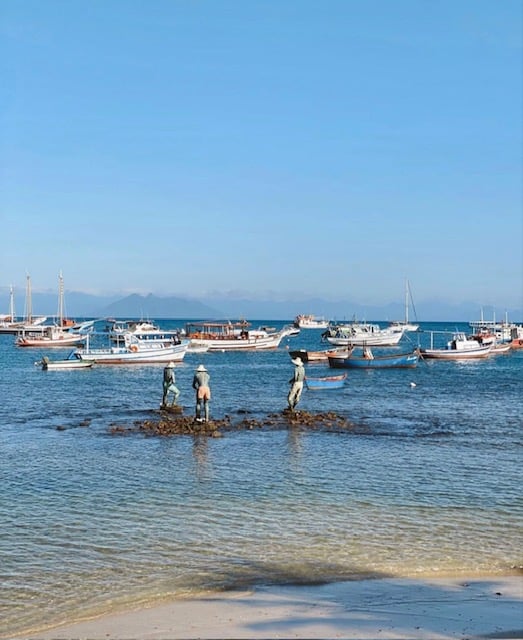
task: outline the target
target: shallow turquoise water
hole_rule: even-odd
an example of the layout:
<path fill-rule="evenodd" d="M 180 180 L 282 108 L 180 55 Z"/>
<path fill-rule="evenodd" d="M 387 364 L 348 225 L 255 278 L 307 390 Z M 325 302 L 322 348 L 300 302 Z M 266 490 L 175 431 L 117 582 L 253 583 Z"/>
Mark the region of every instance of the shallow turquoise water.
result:
<path fill-rule="evenodd" d="M 73 371 L 42 371 L 32 364 L 44 354 L 40 350 L 15 348 L 13 336 L 0 336 L 0 452 L 1 456 L 0 533 L 0 616 L 6 633 L 164 597 L 264 583 L 288 583 L 338 580 L 368 575 L 434 575 L 511 572 L 523 563 L 521 544 L 523 513 L 521 487 L 523 351 L 475 362 L 422 362 L 416 370 L 350 371 L 343 391 L 304 391 L 299 409 L 315 412 L 332 410 L 350 418 L 355 427 L 348 433 L 290 430 L 228 433 L 222 438 L 109 436 L 110 425 L 131 425 L 134 420 L 153 415 L 161 400 L 162 366 L 104 367 Z M 212 416 L 234 418 L 244 409 L 259 418 L 283 409 L 292 368 L 286 347 L 320 349 L 320 331 L 304 330 L 273 352 L 188 354 L 176 374 L 186 414 L 193 414 L 192 374 L 201 361 L 211 372 Z M 404 350 L 430 338 L 424 333 L 403 339 Z M 325 365 L 309 365 L 311 374 L 329 370 Z M 164 320 L 165 329 L 178 324 Z M 447 328 L 426 324 L 423 328 Z"/>

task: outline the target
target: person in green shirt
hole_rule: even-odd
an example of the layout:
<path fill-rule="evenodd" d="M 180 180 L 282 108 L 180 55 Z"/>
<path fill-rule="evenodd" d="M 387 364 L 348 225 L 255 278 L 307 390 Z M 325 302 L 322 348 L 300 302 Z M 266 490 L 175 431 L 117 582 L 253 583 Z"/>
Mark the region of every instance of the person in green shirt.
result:
<path fill-rule="evenodd" d="M 168 406 L 168 398 L 169 394 L 173 393 L 173 398 L 170 406 L 176 405 L 180 392 L 175 383 L 176 383 L 175 375 L 174 370 L 175 366 L 174 362 L 169 362 L 163 371 L 163 393 L 162 406 Z"/>
<path fill-rule="evenodd" d="M 300 357 L 296 357 L 290 361 L 295 365 L 293 377 L 289 381 L 291 387 L 287 399 L 290 411 L 294 411 L 300 399 L 303 388 L 305 377 L 305 369 L 302 361 Z"/>

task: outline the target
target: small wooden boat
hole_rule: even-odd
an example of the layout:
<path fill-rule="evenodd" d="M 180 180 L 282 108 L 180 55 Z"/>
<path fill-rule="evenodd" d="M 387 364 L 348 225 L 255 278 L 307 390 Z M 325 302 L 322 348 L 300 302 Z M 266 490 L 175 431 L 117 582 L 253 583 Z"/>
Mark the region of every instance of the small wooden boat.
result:
<path fill-rule="evenodd" d="M 311 362 L 327 362 L 329 356 L 334 355 L 343 354 L 347 355 L 351 352 L 345 347 L 334 349 L 330 349 L 315 351 L 310 351 L 302 349 L 289 351 L 290 359 L 294 359 L 299 356 L 304 363 Z"/>
<path fill-rule="evenodd" d="M 347 375 L 346 373 L 343 374 L 330 376 L 320 377 L 312 377 L 306 376 L 305 381 L 306 386 L 310 390 L 337 389 L 341 388 L 344 385 Z"/>
<path fill-rule="evenodd" d="M 46 326 L 44 331 L 36 332 L 23 330 L 19 332 L 18 336 L 15 341 L 15 344 L 20 347 L 55 348 L 61 348 L 81 345 L 88 339 L 86 335 L 66 330 L 58 326 Z"/>
<path fill-rule="evenodd" d="M 93 366 L 94 362 L 93 361 L 83 360 L 78 357 L 74 350 L 66 359 L 60 360 L 51 360 L 46 356 L 43 357 L 41 361 L 34 363 L 39 366 L 44 370 L 54 370 L 77 369 L 89 368 Z"/>
<path fill-rule="evenodd" d="M 418 350 L 408 353 L 380 355 L 375 356 L 369 347 L 364 348 L 361 356 L 356 356 L 351 353 L 348 355 L 337 355 L 329 356 L 329 366 L 335 368 L 351 368 L 370 369 L 393 368 L 413 368 L 417 366 L 420 355 Z"/>

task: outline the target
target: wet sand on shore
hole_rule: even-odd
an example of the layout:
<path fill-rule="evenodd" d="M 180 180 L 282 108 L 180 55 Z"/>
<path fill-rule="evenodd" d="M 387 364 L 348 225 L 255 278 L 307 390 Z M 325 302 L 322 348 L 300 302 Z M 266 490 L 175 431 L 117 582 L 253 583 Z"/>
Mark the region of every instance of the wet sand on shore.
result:
<path fill-rule="evenodd" d="M 50 640 L 87 638 L 91 640 L 142 640 L 242 638 L 346 638 L 423 639 L 523 638 L 523 578 L 519 576 L 495 577 L 488 578 L 382 579 L 354 581 L 314 586 L 261 587 L 253 591 L 229 592 L 196 599 L 181 600 L 123 613 L 117 613 L 28 635 L 10 636 L 14 638 Z"/>

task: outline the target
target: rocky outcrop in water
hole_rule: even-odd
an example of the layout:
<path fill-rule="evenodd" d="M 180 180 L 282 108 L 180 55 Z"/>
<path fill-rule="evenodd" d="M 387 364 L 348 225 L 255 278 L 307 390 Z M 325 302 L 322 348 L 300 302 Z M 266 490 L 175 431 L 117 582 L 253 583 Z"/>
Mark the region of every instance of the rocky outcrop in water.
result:
<path fill-rule="evenodd" d="M 315 413 L 285 410 L 280 413 L 270 414 L 261 420 L 252 418 L 240 410 L 239 417 L 234 420 L 227 415 L 220 419 L 213 419 L 208 422 L 197 421 L 194 417 L 182 416 L 176 408 L 165 408 L 160 411 L 160 417 L 156 419 L 148 419 L 137 421 L 131 426 L 112 425 L 110 429 L 110 435 L 121 435 L 140 434 L 148 436 L 204 435 L 210 437 L 222 437 L 225 433 L 233 431 L 298 429 L 305 430 L 316 430 L 336 432 L 349 432 L 354 430 L 354 425 L 348 419 L 333 412 Z"/>

